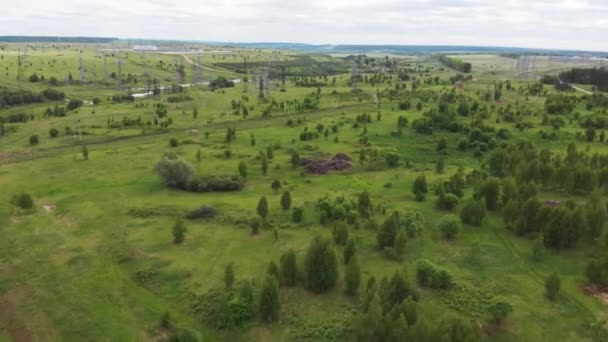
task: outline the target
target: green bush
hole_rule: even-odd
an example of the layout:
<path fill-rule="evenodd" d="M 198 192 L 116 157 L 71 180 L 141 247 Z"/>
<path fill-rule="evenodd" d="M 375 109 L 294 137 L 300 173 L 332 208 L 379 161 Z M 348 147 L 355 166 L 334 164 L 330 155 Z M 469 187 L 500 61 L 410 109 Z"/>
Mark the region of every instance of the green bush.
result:
<path fill-rule="evenodd" d="M 24 192 L 14 195 L 11 201 L 12 204 L 22 209 L 32 209 L 34 205 L 34 202 L 32 196 L 27 193 Z"/>

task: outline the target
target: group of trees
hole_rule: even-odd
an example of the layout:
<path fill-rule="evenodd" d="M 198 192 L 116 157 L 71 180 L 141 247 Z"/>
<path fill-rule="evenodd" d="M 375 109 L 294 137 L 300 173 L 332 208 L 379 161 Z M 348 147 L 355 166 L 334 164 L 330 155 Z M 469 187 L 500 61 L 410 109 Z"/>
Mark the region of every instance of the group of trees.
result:
<path fill-rule="evenodd" d="M 161 177 L 167 186 L 174 188 L 195 192 L 228 191 L 237 191 L 242 189 L 244 185 L 244 179 L 236 175 L 222 175 L 196 176 L 194 168 L 186 161 L 178 157 L 174 152 L 170 151 L 165 153 L 161 159 L 157 163 L 154 168 L 155 173 Z"/>
<path fill-rule="evenodd" d="M 47 89 L 39 93 L 35 93 L 31 91 L 21 90 L 11 90 L 7 88 L 0 88 L 0 108 L 7 106 L 11 106 L 21 104 L 27 104 L 44 102 L 45 100 L 54 101 L 59 101 L 65 99 L 65 94 L 61 92 L 54 89 Z"/>
<path fill-rule="evenodd" d="M 439 59 L 442 63 L 451 68 L 464 73 L 470 73 L 472 70 L 472 64 L 464 61 L 460 59 L 443 55 L 442 54 L 439 58 Z"/>

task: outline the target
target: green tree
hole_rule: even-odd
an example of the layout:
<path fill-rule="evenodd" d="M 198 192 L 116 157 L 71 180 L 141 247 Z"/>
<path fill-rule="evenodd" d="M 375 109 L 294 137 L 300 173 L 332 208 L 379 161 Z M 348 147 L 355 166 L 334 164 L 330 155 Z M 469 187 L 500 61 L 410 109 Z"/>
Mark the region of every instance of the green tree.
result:
<path fill-rule="evenodd" d="M 435 170 L 437 174 L 441 174 L 444 173 L 445 167 L 445 158 L 443 157 L 439 157 L 436 162 L 435 169 Z"/>
<path fill-rule="evenodd" d="M 177 147 L 178 145 L 179 144 L 177 139 L 175 138 L 171 138 L 169 143 L 170 147 Z"/>
<path fill-rule="evenodd" d="M 239 176 L 240 174 L 241 178 L 246 179 L 247 177 L 247 166 L 245 162 L 243 161 L 241 161 L 238 166 Z"/>
<path fill-rule="evenodd" d="M 546 295 L 550 300 L 554 300 L 556 299 L 561 288 L 561 280 L 558 274 L 557 273 L 553 273 L 545 279 L 545 285 Z"/>
<path fill-rule="evenodd" d="M 400 260 L 402 259 L 404 254 L 405 254 L 405 250 L 407 242 L 407 233 L 405 228 L 401 228 L 397 234 L 394 241 L 393 249 L 395 256 L 396 260 Z"/>
<path fill-rule="evenodd" d="M 172 229 L 173 235 L 173 240 L 174 244 L 180 244 L 184 241 L 185 237 L 186 228 L 182 220 L 178 220 L 174 225 Z"/>
<path fill-rule="evenodd" d="M 455 239 L 460 230 L 461 226 L 461 221 L 457 216 L 450 214 L 442 216 L 438 224 L 438 228 L 444 238 L 450 240 Z"/>
<path fill-rule="evenodd" d="M 347 225 L 343 223 L 338 223 L 333 227 L 332 234 L 334 239 L 334 243 L 337 245 L 344 245 L 347 243 L 349 234 Z"/>
<path fill-rule="evenodd" d="M 197 162 L 201 163 L 199 162 L 202 160 L 202 156 L 200 148 L 198 148 L 196 154 L 196 158 Z"/>
<path fill-rule="evenodd" d="M 463 224 L 470 224 L 476 226 L 480 226 L 482 222 L 486 212 L 485 206 L 482 202 L 474 200 L 468 200 L 464 205 L 461 210 L 460 217 Z"/>
<path fill-rule="evenodd" d="M 29 144 L 33 146 L 38 144 L 39 142 L 39 136 L 37 135 L 31 135 L 29 139 Z"/>
<path fill-rule="evenodd" d="M 485 199 L 486 208 L 491 211 L 496 210 L 498 206 L 498 202 L 500 193 L 500 183 L 498 179 L 493 177 L 487 177 L 480 186 L 477 191 L 477 195 Z"/>
<path fill-rule="evenodd" d="M 257 213 L 264 221 L 268 214 L 268 202 L 265 196 L 262 196 L 259 201 L 257 207 Z"/>
<path fill-rule="evenodd" d="M 280 188 L 281 190 L 281 182 L 278 180 L 276 179 L 272 181 L 271 186 L 275 194 L 277 193 Z"/>
<path fill-rule="evenodd" d="M 272 276 L 267 276 L 262 286 L 259 297 L 259 312 L 262 320 L 270 323 L 278 319 L 279 315 L 280 308 L 279 293 L 279 288 L 278 283 L 276 278 Z"/>
<path fill-rule="evenodd" d="M 322 293 L 334 287 L 338 277 L 337 258 L 329 240 L 320 236 L 317 236 L 312 240 L 306 253 L 304 265 L 306 277 L 306 287 L 314 293 Z"/>
<path fill-rule="evenodd" d="M 354 237 L 351 237 L 348 241 L 344 249 L 343 254 L 344 260 L 344 264 L 348 264 L 350 260 L 356 253 L 356 243 Z"/>
<path fill-rule="evenodd" d="M 224 279 L 225 285 L 226 290 L 232 290 L 235 279 L 234 268 L 233 270 L 233 265 L 234 264 L 230 263 L 225 267 L 224 275 Z"/>
<path fill-rule="evenodd" d="M 86 145 L 82 146 L 82 153 L 84 160 L 88 160 L 89 153 L 88 149 Z"/>
<path fill-rule="evenodd" d="M 163 156 L 155 166 L 154 170 L 157 175 L 159 175 L 168 186 L 181 189 L 186 189 L 194 176 L 195 172 L 194 168 L 187 162 L 177 157 L 176 153 L 170 152 L 172 153 L 165 153 Z"/>
<path fill-rule="evenodd" d="M 274 150 L 273 146 L 267 146 L 266 151 L 266 155 L 268 159 L 268 160 L 272 160 L 273 158 L 273 154 Z"/>
<path fill-rule="evenodd" d="M 267 154 L 261 153 L 261 167 L 262 173 L 264 176 L 267 175 L 268 167 L 268 159 L 266 155 Z"/>
<path fill-rule="evenodd" d="M 291 206 L 291 200 L 292 202 L 291 196 L 289 191 L 284 191 L 281 197 L 281 206 L 283 209 L 284 210 L 289 210 Z"/>
<path fill-rule="evenodd" d="M 280 275 L 281 283 L 286 286 L 293 286 L 297 284 L 298 278 L 298 273 L 296 255 L 294 249 L 290 249 L 283 254 L 280 259 Z"/>
<path fill-rule="evenodd" d="M 55 128 L 51 128 L 49 131 L 49 136 L 52 138 L 56 138 L 59 134 L 59 130 Z"/>
<path fill-rule="evenodd" d="M 356 296 L 360 283 L 361 277 L 359 264 L 356 255 L 355 255 L 350 258 L 349 262 L 346 266 L 344 278 L 345 282 L 345 293 L 350 296 Z"/>
<path fill-rule="evenodd" d="M 278 281 L 280 278 L 280 272 L 279 268 L 275 262 L 273 261 L 271 261 L 268 266 L 267 269 L 267 274 L 272 276 L 276 278 Z"/>
<path fill-rule="evenodd" d="M 294 168 L 300 165 L 300 156 L 298 152 L 294 150 L 291 155 L 291 164 Z"/>
<path fill-rule="evenodd" d="M 428 193 L 428 189 L 426 179 L 424 175 L 419 175 L 415 180 L 413 184 L 413 188 L 412 191 L 415 196 L 417 201 L 424 201 L 425 198 L 427 193 Z"/>
<path fill-rule="evenodd" d="M 487 311 L 490 315 L 490 321 L 496 324 L 502 323 L 506 318 L 513 310 L 511 304 L 505 299 L 500 297 L 496 297 L 488 307 Z"/>

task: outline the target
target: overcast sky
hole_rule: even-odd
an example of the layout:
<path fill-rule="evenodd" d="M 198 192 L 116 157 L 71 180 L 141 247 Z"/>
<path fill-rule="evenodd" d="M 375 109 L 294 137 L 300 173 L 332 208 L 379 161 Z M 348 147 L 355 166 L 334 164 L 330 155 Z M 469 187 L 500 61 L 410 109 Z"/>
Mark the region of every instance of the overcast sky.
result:
<path fill-rule="evenodd" d="M 0 35 L 13 35 L 106 36 L 124 38 L 145 38 L 245 42 L 282 42 L 348 44 L 402 44 L 503 46 L 572 49 L 608 51 L 608 0 L 324 0 L 103 0 L 99 1 L 79 0 L 1 0 Z"/>

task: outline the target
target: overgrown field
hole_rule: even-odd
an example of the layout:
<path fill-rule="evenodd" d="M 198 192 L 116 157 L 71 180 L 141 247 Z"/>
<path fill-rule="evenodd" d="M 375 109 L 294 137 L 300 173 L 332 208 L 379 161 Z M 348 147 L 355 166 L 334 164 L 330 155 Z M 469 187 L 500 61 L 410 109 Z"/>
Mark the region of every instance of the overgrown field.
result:
<path fill-rule="evenodd" d="M 181 54 L 126 53 L 122 73 L 139 79 L 118 90 L 114 79 L 104 80 L 102 51 L 112 52 L 111 46 L 29 46 L 22 83 L 16 81 L 20 45 L 7 44 L 0 52 L 0 84 L 5 92 L 53 90 L 65 94 L 56 100 L 46 97 L 28 104 L 4 104 L 0 108 L 0 275 L 0 340 L 80 341 L 84 340 L 323 341 L 445 340 L 450 341 L 607 341 L 607 294 L 600 289 L 608 283 L 606 196 L 608 189 L 607 94 L 559 91 L 551 84 L 508 77 L 511 59 L 494 56 L 461 57 L 472 64 L 472 73 L 460 75 L 431 58 L 300 55 L 291 52 L 238 49 L 207 53 L 199 60 L 212 70 L 204 70 L 204 80 L 214 83 L 182 88 L 175 84 L 176 64 L 182 64 L 188 81 L 193 67 Z M 155 95 L 129 98 L 127 86 L 136 94 L 154 76 L 165 89 Z M 553 297 L 546 288 L 547 277 L 556 273 L 562 286 Z M 88 67 L 89 81 L 78 82 L 81 55 Z M 30 83 L 32 73 L 46 78 Z M 115 55 L 106 57 L 116 67 Z M 286 260 L 295 254 L 295 266 Z"/>

